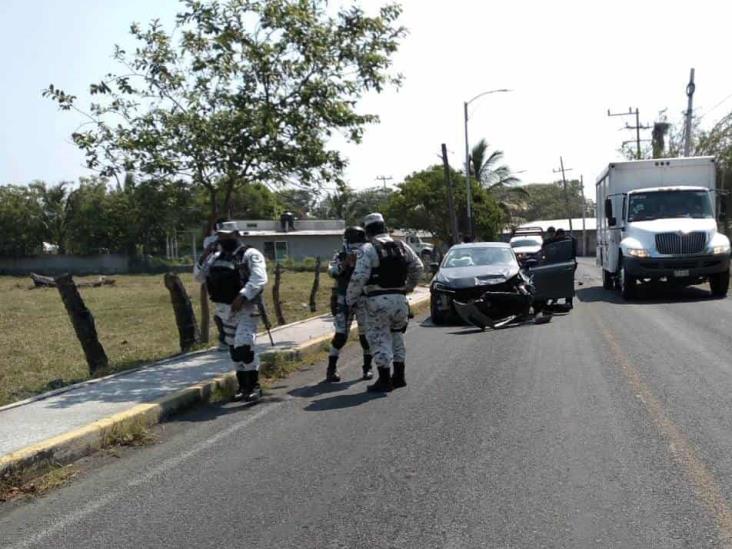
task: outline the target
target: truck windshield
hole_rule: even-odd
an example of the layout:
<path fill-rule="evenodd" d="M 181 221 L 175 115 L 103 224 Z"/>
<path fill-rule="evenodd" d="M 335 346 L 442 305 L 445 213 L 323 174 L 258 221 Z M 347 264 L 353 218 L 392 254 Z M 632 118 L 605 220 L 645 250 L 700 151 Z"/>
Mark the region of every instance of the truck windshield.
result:
<path fill-rule="evenodd" d="M 713 218 L 714 216 L 709 193 L 705 191 L 652 191 L 654 192 L 629 194 L 628 222 L 673 218 Z"/>

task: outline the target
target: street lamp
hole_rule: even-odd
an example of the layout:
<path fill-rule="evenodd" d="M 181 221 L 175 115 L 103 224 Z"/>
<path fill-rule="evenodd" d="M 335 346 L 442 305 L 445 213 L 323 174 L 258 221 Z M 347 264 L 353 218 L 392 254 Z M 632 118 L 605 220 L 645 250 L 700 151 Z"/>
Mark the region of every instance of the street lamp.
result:
<path fill-rule="evenodd" d="M 467 211 L 466 232 L 469 236 L 473 237 L 472 208 L 472 194 L 469 176 L 469 151 L 468 128 L 468 108 L 471 103 L 484 96 L 495 93 L 510 92 L 510 89 L 495 89 L 490 91 L 482 92 L 464 103 L 464 119 L 465 141 L 465 170 L 466 190 L 467 196 L 466 201 Z"/>

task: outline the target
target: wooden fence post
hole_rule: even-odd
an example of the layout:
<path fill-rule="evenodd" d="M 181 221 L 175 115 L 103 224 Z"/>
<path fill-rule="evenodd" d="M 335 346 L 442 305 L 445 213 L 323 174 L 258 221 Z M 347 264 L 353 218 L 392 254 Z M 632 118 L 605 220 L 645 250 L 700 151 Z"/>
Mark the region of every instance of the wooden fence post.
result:
<path fill-rule="evenodd" d="M 205 284 L 200 285 L 200 302 L 201 314 L 200 337 L 200 342 L 205 344 L 209 342 L 210 324 L 210 316 L 208 294 L 207 288 Z"/>
<path fill-rule="evenodd" d="M 186 352 L 190 350 L 199 338 L 200 335 L 194 313 L 191 301 L 178 275 L 174 273 L 165 273 L 164 278 L 165 287 L 169 290 L 179 333 L 181 351 Z"/>
<path fill-rule="evenodd" d="M 321 258 L 318 256 L 316 259 L 314 279 L 309 302 L 310 312 L 316 312 L 316 298 L 319 287 L 319 280 L 321 264 Z"/>
<path fill-rule="evenodd" d="M 277 261 L 275 268 L 275 281 L 272 289 L 273 303 L 278 324 L 281 325 L 287 324 L 283 314 L 281 306 L 279 290 L 280 290 L 280 286 L 282 270 L 281 264 Z"/>
<path fill-rule="evenodd" d="M 108 358 L 98 338 L 93 315 L 88 309 L 80 295 L 71 275 L 67 274 L 55 278 L 54 280 L 77 336 L 81 344 L 91 375 L 95 374 L 99 370 L 108 367 Z"/>

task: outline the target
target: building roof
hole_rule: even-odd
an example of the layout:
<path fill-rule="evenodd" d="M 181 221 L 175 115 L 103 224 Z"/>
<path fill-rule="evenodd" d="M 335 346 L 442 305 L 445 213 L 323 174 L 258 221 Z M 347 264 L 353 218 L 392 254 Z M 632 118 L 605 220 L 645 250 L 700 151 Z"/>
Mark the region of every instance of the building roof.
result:
<path fill-rule="evenodd" d="M 303 237 L 343 236 L 343 230 L 307 230 L 297 231 L 299 230 L 285 232 L 281 231 L 253 230 L 248 231 L 244 230 L 241 233 L 244 239 L 248 236 L 267 237 L 275 237 L 281 240 L 286 238 Z"/>

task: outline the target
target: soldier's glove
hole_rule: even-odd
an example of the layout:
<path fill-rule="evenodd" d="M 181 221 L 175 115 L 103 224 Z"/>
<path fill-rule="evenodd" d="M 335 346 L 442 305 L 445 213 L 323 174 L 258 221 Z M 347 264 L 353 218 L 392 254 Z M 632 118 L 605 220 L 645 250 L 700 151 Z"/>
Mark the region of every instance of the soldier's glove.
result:
<path fill-rule="evenodd" d="M 249 300 L 243 295 L 239 294 L 234 300 L 231 305 L 231 311 L 234 313 L 238 313 Z"/>

